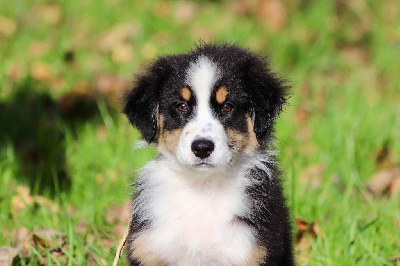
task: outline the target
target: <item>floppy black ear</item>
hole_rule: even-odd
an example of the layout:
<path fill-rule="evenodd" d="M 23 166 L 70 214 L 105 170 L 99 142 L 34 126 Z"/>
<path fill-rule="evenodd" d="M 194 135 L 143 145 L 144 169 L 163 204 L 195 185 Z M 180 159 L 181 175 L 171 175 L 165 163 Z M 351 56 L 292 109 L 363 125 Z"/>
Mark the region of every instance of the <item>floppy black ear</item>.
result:
<path fill-rule="evenodd" d="M 266 58 L 264 58 L 253 55 L 245 59 L 245 62 L 243 66 L 245 70 L 245 85 L 248 89 L 252 103 L 252 108 L 254 119 L 254 130 L 258 141 L 262 147 L 265 147 L 273 132 L 274 123 L 287 99 L 289 88 L 285 81 L 272 72 L 269 68 L 269 64 Z"/>
<path fill-rule="evenodd" d="M 170 67 L 166 58 L 161 58 L 156 61 L 148 68 L 146 73 L 138 76 L 134 88 L 127 93 L 125 97 L 125 105 L 123 111 L 127 116 L 132 125 L 134 125 L 141 133 L 144 139 L 149 143 L 153 142 L 157 132 L 157 110 L 159 101 L 160 93 L 164 84 L 168 77 Z"/>

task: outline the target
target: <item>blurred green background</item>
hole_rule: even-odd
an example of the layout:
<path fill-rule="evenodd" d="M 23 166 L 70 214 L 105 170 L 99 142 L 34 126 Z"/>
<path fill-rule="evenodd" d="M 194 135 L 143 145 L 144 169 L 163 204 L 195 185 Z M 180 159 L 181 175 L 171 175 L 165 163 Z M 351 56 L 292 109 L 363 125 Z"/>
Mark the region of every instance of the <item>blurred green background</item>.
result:
<path fill-rule="evenodd" d="M 293 218 L 294 238 L 298 263 L 304 265 L 392 265 L 400 262 L 400 172 L 399 168 L 400 148 L 400 2 L 396 0 L 379 1 L 353 0 L 328 0 L 144 1 L 133 0 L 29 1 L 0 0 L 0 244 L 15 264 L 110 265 L 128 216 L 128 199 L 133 188 L 129 186 L 136 176 L 135 170 L 144 165 L 156 152 L 151 148 L 132 150 L 139 135 L 119 112 L 121 93 L 130 87 L 134 74 L 159 55 L 186 52 L 201 40 L 208 42 L 225 41 L 241 45 L 270 58 L 273 68 L 292 83 L 292 96 L 277 124 L 277 136 L 286 194 Z M 0 251 L 0 262 L 5 258 Z"/>

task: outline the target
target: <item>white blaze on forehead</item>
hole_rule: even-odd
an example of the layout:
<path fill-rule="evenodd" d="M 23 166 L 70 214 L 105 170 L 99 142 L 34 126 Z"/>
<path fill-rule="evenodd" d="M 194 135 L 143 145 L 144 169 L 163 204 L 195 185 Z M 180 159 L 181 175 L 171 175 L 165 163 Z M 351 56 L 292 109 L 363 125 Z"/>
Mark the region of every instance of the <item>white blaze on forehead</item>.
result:
<path fill-rule="evenodd" d="M 205 56 L 200 56 L 196 61 L 191 64 L 186 75 L 186 83 L 191 87 L 195 94 L 197 98 L 198 112 L 204 112 L 205 110 L 209 110 L 209 102 L 212 89 L 216 82 L 220 76 L 220 71 L 217 65 Z"/>

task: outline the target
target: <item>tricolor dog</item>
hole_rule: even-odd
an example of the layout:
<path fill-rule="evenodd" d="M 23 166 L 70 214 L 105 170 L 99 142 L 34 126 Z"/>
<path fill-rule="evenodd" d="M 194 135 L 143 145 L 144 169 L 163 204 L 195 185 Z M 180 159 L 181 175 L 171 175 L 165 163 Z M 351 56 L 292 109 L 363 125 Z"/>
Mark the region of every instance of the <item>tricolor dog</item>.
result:
<path fill-rule="evenodd" d="M 282 80 L 271 72 L 265 59 L 237 46 L 224 44 L 216 45 L 203 44 L 187 54 L 170 55 L 156 59 L 144 74 L 138 76 L 134 89 L 128 92 L 124 109 L 129 120 L 141 133 L 146 141 L 158 147 L 159 155 L 144 167 L 136 182 L 136 196 L 133 202 L 132 220 L 127 241 L 128 245 L 127 252 L 130 265 L 293 265 L 290 221 L 283 194 L 277 165 L 272 150 L 274 122 L 286 100 L 287 88 Z"/>

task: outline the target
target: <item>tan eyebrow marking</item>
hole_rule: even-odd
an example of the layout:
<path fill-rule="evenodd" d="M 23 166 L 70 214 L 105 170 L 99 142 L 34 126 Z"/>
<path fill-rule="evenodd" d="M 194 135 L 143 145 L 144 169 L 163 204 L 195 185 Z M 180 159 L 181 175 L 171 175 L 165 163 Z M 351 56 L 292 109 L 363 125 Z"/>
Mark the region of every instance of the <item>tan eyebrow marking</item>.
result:
<path fill-rule="evenodd" d="M 224 103 L 228 94 L 228 92 L 225 86 L 222 86 L 217 90 L 216 95 L 216 99 L 217 103 L 221 104 Z"/>
<path fill-rule="evenodd" d="M 186 101 L 189 101 L 191 98 L 191 92 L 187 87 L 183 87 L 181 90 L 181 94 L 182 98 Z"/>

